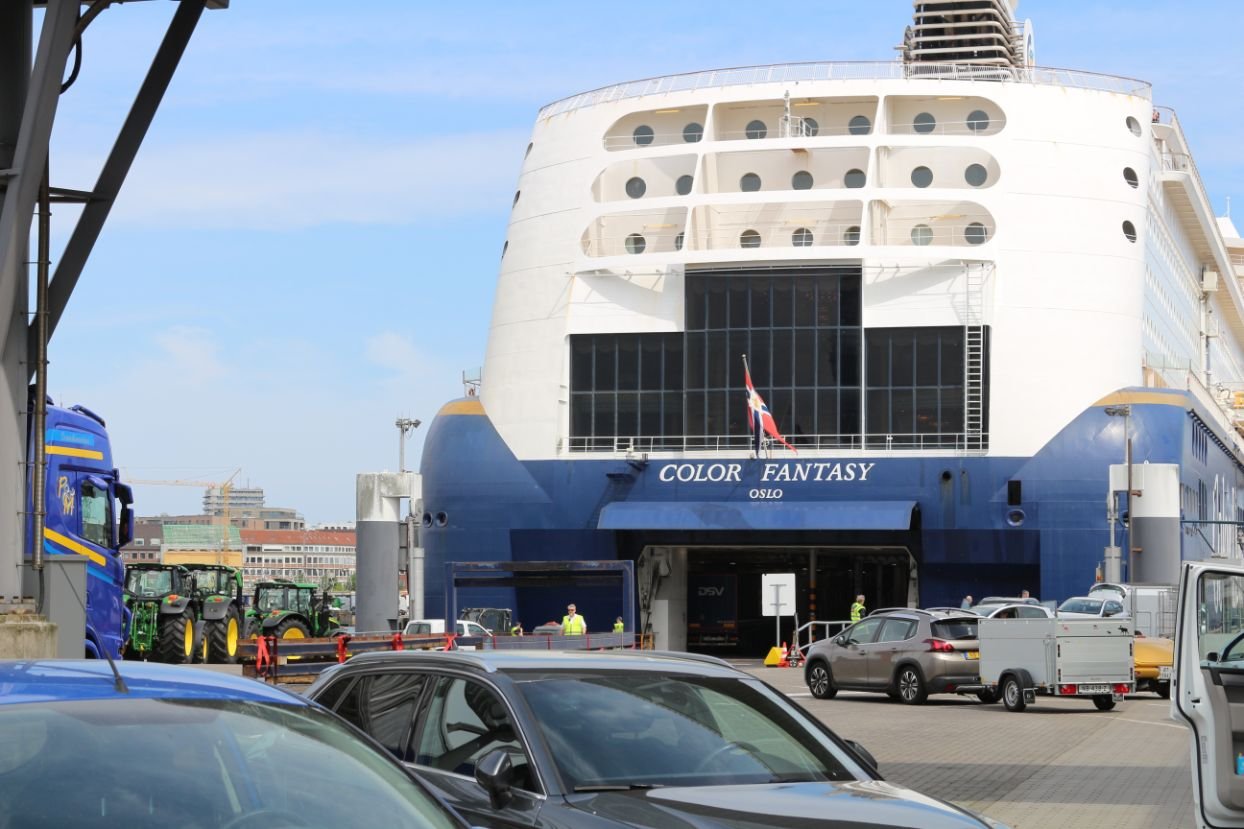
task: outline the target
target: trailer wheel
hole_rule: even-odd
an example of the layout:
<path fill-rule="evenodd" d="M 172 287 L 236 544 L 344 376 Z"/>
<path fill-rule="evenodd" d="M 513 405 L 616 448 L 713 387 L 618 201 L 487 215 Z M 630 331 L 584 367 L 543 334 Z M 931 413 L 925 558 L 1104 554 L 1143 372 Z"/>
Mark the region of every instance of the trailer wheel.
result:
<path fill-rule="evenodd" d="M 1107 711 L 1112 710 L 1115 706 L 1115 702 L 1110 695 L 1094 695 L 1093 700 L 1094 704 L 1099 711 Z"/>
<path fill-rule="evenodd" d="M 996 692 L 992 690 L 983 690 L 977 692 L 976 695 L 980 702 L 987 704 L 995 704 L 998 700 L 998 696 Z"/>
<path fill-rule="evenodd" d="M 207 635 L 209 646 L 210 661 L 214 663 L 232 664 L 236 663 L 238 656 L 238 644 L 241 637 L 240 625 L 236 609 L 229 608 L 224 618 L 211 623 Z"/>
<path fill-rule="evenodd" d="M 188 609 L 180 615 L 162 615 L 159 624 L 155 654 L 160 661 L 175 664 L 185 663 L 192 657 L 194 643 L 193 616 Z"/>
<path fill-rule="evenodd" d="M 834 685 L 829 669 L 823 661 L 817 660 L 807 670 L 807 683 L 810 691 L 816 699 L 831 699 L 836 696 L 838 690 Z"/>
<path fill-rule="evenodd" d="M 1008 711 L 1021 712 L 1026 708 L 1022 687 L 1018 679 L 1014 675 L 1009 675 L 1003 680 L 1001 691 L 1004 705 Z"/>
<path fill-rule="evenodd" d="M 903 703 L 911 705 L 921 704 L 926 701 L 928 692 L 924 681 L 918 669 L 910 664 L 900 667 L 895 679 L 900 699 Z"/>

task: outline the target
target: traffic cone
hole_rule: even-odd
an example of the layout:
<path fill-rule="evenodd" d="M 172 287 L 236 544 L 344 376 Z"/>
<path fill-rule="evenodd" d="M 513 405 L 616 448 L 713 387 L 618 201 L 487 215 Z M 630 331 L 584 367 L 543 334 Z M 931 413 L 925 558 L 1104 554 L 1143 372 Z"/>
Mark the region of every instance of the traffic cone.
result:
<path fill-rule="evenodd" d="M 781 656 L 777 665 L 780 668 L 785 668 L 789 666 L 787 643 L 783 641 L 781 651 Z"/>

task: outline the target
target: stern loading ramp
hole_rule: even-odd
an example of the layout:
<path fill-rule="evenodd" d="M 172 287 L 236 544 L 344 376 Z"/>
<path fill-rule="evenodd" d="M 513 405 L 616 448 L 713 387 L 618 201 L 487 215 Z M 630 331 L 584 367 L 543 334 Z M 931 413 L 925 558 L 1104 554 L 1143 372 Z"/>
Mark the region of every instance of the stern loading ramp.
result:
<path fill-rule="evenodd" d="M 19 597 L 25 534 L 25 497 L 27 383 L 46 359 L 44 348 L 65 308 L 179 62 L 205 8 L 226 8 L 229 0 L 179 0 L 174 15 L 92 190 L 86 191 L 50 186 L 46 178 L 51 134 L 60 95 L 69 89 L 82 66 L 81 41 L 92 20 L 114 4 L 109 0 L 1 0 L 0 5 L 0 517 L 0 604 L 8 597 Z M 36 293 L 48 297 L 32 322 L 30 311 L 29 239 L 37 204 L 77 203 L 84 206 L 47 288 Z M 33 48 L 34 7 L 44 8 L 37 50 Z M 43 255 L 37 267 L 43 283 L 50 267 Z M 48 228 L 42 220 L 40 247 L 45 248 Z M 44 337 L 39 336 L 38 320 L 46 321 Z"/>
<path fill-rule="evenodd" d="M 760 588 L 762 573 L 795 573 L 798 622 L 846 619 L 854 595 L 865 594 L 868 607 L 904 606 L 917 601 L 920 554 L 920 512 L 915 501 L 858 501 L 854 502 L 616 502 L 603 507 L 597 527 L 617 531 L 619 558 L 637 560 L 640 631 L 656 633 L 656 647 L 748 656 L 763 654 L 773 643 L 774 620 L 762 616 Z M 789 616 L 781 621 L 782 634 L 790 642 L 795 620 Z"/>

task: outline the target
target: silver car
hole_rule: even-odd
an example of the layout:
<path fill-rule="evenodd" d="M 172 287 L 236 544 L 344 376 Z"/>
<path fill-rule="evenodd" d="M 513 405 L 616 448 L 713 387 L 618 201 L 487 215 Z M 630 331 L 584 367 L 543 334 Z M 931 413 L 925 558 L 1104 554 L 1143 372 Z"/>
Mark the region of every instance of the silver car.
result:
<path fill-rule="evenodd" d="M 877 691 L 908 704 L 922 704 L 930 693 L 954 693 L 960 686 L 979 684 L 979 650 L 977 628 L 980 617 L 968 611 L 942 610 L 932 611 L 900 608 L 876 611 L 833 638 L 817 642 L 809 649 L 805 666 L 805 680 L 813 696 L 822 699 L 832 698 L 841 690 Z M 981 692 L 978 696 L 985 702 L 995 701 L 991 693 Z"/>

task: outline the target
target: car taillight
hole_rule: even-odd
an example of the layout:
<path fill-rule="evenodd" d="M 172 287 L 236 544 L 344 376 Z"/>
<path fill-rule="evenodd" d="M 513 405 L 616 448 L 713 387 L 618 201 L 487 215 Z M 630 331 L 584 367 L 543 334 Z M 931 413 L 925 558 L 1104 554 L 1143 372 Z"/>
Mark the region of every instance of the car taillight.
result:
<path fill-rule="evenodd" d="M 1075 684 L 1060 684 L 1058 687 L 1058 693 L 1061 695 L 1075 695 L 1077 692 L 1077 688 Z"/>
<path fill-rule="evenodd" d="M 955 651 L 953 644 L 944 640 L 933 638 L 924 640 L 929 647 L 930 652 L 950 653 Z"/>
<path fill-rule="evenodd" d="M 1118 694 L 1126 694 L 1131 692 L 1131 689 L 1129 685 L 1125 683 L 1117 683 L 1113 685 L 1113 691 Z"/>

